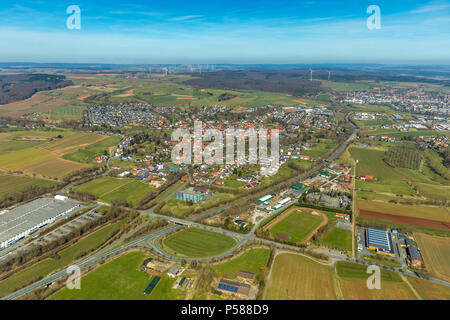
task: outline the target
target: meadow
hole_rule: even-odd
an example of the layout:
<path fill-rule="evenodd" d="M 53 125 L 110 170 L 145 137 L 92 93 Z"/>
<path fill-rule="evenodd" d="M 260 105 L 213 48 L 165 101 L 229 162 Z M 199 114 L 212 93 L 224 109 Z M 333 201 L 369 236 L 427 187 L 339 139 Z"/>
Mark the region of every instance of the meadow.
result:
<path fill-rule="evenodd" d="M 82 277 L 80 290 L 71 290 L 64 288 L 49 297 L 49 300 L 180 300 L 184 299 L 184 291 L 171 288 L 176 279 L 163 275 L 157 285 L 149 295 L 145 295 L 144 291 L 153 278 L 141 270 L 143 261 L 149 256 L 139 251 L 133 251 L 104 264 Z"/>
<path fill-rule="evenodd" d="M 33 186 L 36 187 L 46 187 L 50 186 L 57 185 L 57 182 L 50 180 L 41 179 L 37 178 L 18 175 L 4 174 L 0 173 L 0 197 L 6 197 L 17 192 L 23 192 L 28 188 Z"/>
<path fill-rule="evenodd" d="M 0 136 L 0 150 L 4 151 L 0 156 L 0 168 L 9 171 L 15 171 L 26 174 L 49 179 L 56 179 L 60 180 L 72 172 L 89 167 L 89 165 L 68 160 L 63 158 L 65 154 L 69 153 L 80 147 L 85 147 L 105 139 L 106 136 L 90 133 L 78 132 L 66 130 L 26 130 L 28 131 L 10 132 L 5 133 Z"/>
<path fill-rule="evenodd" d="M 169 236 L 162 241 L 163 248 L 169 253 L 182 257 L 195 258 L 208 257 L 218 255 L 226 252 L 233 248 L 236 243 L 234 239 L 218 233 L 195 228 L 191 227 L 175 233 Z"/>
<path fill-rule="evenodd" d="M 421 205 L 416 205 L 412 206 L 408 205 L 396 204 L 378 201 L 358 200 L 357 204 L 359 210 L 366 210 L 395 215 L 425 219 L 439 221 L 450 222 L 450 213 L 448 209 L 444 207 L 429 206 Z"/>

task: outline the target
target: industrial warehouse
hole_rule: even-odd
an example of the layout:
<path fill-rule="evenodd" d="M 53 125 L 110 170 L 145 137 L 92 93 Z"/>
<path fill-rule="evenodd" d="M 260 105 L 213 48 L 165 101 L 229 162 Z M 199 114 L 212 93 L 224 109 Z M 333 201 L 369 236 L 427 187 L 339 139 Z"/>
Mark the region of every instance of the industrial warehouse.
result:
<path fill-rule="evenodd" d="M 390 232 L 383 230 L 371 228 L 366 228 L 366 246 L 370 249 L 374 250 L 378 253 L 386 254 L 391 256 L 395 256 L 394 249 L 393 250 L 392 240 Z"/>
<path fill-rule="evenodd" d="M 10 210 L 3 210 L 0 214 L 0 247 L 1 249 L 5 248 L 28 235 L 32 232 L 45 225 L 53 222 L 59 217 L 80 208 L 80 205 L 68 200 L 60 196 L 56 196 L 55 199 L 47 198 L 40 198 Z"/>

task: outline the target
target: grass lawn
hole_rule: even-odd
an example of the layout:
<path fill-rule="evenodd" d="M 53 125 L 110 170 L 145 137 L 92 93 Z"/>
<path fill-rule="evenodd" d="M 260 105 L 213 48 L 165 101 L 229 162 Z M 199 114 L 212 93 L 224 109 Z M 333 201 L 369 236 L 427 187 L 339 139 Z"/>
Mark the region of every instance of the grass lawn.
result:
<path fill-rule="evenodd" d="M 342 229 L 335 227 L 332 230 L 325 235 L 322 241 L 322 244 L 331 248 L 336 248 L 348 251 L 351 251 L 352 245 L 352 231 Z"/>
<path fill-rule="evenodd" d="M 255 248 L 248 251 L 236 258 L 221 264 L 215 265 L 214 268 L 220 275 L 225 275 L 229 278 L 235 278 L 237 274 L 240 270 L 252 272 L 256 274 L 262 269 L 267 266 L 268 261 L 270 257 L 270 249 L 259 248 Z"/>
<path fill-rule="evenodd" d="M 171 235 L 162 241 L 163 247 L 170 253 L 182 257 L 196 258 L 213 256 L 230 251 L 236 243 L 234 239 L 218 233 L 195 228 L 191 227 L 175 233 L 176 234 Z"/>
<path fill-rule="evenodd" d="M 81 290 L 69 290 L 65 288 L 59 291 L 50 297 L 51 300 L 159 300 L 180 299 L 184 299 L 184 291 L 172 289 L 171 287 L 176 279 L 163 275 L 157 285 L 148 296 L 143 293 L 153 277 L 141 271 L 141 265 L 147 256 L 142 252 L 134 251 L 110 261 L 81 278 Z"/>
<path fill-rule="evenodd" d="M 0 282 L 0 296 L 6 295 L 34 281 L 36 281 L 61 268 L 68 266 L 82 255 L 88 253 L 97 248 L 113 235 L 125 222 L 124 220 L 108 225 L 80 240 L 71 246 L 58 252 L 59 259 L 48 258 L 16 273 Z"/>
<path fill-rule="evenodd" d="M 291 238 L 287 242 L 295 243 L 299 242 L 305 239 L 314 229 L 318 227 L 323 220 L 322 216 L 317 216 L 310 214 L 304 213 L 300 211 L 297 211 L 292 213 L 272 227 L 270 229 L 270 233 L 273 238 L 278 238 L 277 233 L 285 235 Z"/>

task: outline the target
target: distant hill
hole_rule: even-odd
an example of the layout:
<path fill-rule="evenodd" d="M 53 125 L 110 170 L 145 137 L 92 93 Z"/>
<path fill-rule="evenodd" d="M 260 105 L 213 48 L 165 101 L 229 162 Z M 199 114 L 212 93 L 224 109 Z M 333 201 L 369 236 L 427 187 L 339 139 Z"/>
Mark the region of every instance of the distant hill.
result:
<path fill-rule="evenodd" d="M 17 75 L 12 75 L 0 76 L 0 105 L 6 104 L 17 101 L 23 100 L 28 98 L 38 91 L 51 90 L 68 86 L 73 84 L 71 80 L 66 80 L 66 77 L 61 75 L 35 74 L 19 74 Z"/>

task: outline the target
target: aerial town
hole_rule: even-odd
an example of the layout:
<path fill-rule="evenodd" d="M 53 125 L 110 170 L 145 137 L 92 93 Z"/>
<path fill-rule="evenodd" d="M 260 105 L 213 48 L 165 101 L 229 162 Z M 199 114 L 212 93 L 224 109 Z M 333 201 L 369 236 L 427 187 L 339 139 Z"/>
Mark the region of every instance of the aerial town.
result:
<path fill-rule="evenodd" d="M 99 2 L 76 4 L 26 1 L 20 4 L 0 3 L 0 34 L 5 37 L 0 51 L 0 300 L 146 301 L 143 310 L 164 310 L 165 318 L 281 318 L 284 312 L 299 313 L 302 301 L 309 308 L 341 299 L 344 308 L 323 308 L 334 316 L 337 310 L 345 310 L 345 301 L 377 301 L 378 310 L 387 310 L 381 300 L 450 300 L 450 62 L 449 57 L 448 20 L 450 5 L 445 1 L 386 3 L 366 7 L 352 2 L 290 1 L 219 3 L 212 1 L 149 3 L 112 1 L 106 8 Z M 416 309 L 394 304 L 403 319 Z M 97 309 L 103 312 L 117 310 L 117 307 Z"/>

